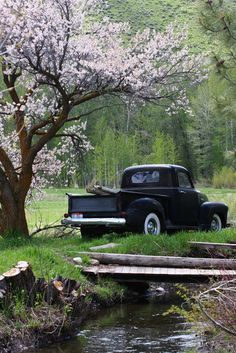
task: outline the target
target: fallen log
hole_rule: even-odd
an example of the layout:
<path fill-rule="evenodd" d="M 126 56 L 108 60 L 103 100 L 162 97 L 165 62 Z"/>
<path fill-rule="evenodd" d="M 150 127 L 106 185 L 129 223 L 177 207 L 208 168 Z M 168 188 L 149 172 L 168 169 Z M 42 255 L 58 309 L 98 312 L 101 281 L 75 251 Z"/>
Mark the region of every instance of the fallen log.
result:
<path fill-rule="evenodd" d="M 206 249 L 225 249 L 236 250 L 236 244 L 226 243 L 218 243 L 204 242 L 200 242 L 190 241 L 188 242 L 191 246 Z"/>
<path fill-rule="evenodd" d="M 219 269 L 229 269 L 236 270 L 236 260 L 230 259 L 206 258 L 179 257 L 167 256 L 156 256 L 144 255 L 122 254 L 109 253 L 87 252 L 80 252 L 79 254 L 87 255 L 92 258 L 98 260 L 102 264 L 117 264 L 127 266 L 138 266 L 161 267 L 184 268 L 193 268 L 212 269 L 210 268 Z"/>

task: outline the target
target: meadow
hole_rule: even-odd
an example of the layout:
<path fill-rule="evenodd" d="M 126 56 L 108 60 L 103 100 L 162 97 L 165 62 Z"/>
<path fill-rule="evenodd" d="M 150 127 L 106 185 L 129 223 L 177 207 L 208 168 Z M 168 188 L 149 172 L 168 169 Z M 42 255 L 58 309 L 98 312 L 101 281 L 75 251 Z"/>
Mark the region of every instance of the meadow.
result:
<path fill-rule="evenodd" d="M 67 198 L 66 193 L 83 194 L 87 192 L 83 189 L 73 188 L 60 189 L 56 188 L 45 189 L 45 198 L 37 203 L 33 204 L 28 208 L 27 213 L 29 225 L 31 230 L 40 227 L 51 224 L 60 224 L 60 220 L 64 217 L 63 216 L 67 211 Z M 209 201 L 213 201 L 224 202 L 228 205 L 229 209 L 229 216 L 228 218 L 230 222 L 236 221 L 236 189 L 217 189 L 209 187 L 199 187 L 200 191 L 204 193 L 208 196 Z"/>

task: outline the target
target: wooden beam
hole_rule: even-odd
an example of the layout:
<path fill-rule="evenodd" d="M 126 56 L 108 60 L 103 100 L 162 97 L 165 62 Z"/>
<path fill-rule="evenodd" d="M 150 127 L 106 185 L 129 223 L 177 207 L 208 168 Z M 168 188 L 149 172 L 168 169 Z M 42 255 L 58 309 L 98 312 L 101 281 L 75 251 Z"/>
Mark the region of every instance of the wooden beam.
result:
<path fill-rule="evenodd" d="M 79 254 L 87 255 L 97 260 L 102 264 L 117 264 L 127 266 L 141 266 L 175 268 L 192 268 L 209 269 L 211 268 L 223 270 L 227 269 L 236 270 L 236 260 L 232 259 L 205 258 L 180 257 L 166 256 L 154 256 L 144 255 L 122 254 L 109 253 L 89 252 L 80 252 Z"/>
<path fill-rule="evenodd" d="M 227 243 L 217 243 L 205 242 L 201 242 L 189 241 L 188 243 L 193 246 L 196 247 L 207 249 L 227 249 L 236 250 L 236 242 L 235 244 Z"/>

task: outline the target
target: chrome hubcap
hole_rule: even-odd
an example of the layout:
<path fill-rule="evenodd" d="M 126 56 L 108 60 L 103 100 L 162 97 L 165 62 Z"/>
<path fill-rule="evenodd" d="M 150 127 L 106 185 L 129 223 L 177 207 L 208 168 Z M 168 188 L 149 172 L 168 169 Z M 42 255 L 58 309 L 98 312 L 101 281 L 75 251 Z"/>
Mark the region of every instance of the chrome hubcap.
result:
<path fill-rule="evenodd" d="M 150 219 L 147 225 L 147 229 L 149 234 L 156 234 L 157 232 L 157 225 L 155 221 L 156 220 L 151 219 L 151 221 Z"/>

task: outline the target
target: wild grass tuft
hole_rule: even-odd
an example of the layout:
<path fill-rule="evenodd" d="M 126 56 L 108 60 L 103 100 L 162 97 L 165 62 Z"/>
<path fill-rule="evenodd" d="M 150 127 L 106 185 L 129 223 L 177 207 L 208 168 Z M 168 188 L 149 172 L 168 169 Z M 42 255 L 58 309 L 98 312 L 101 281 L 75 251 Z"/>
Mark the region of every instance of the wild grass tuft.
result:
<path fill-rule="evenodd" d="M 100 302 L 104 302 L 106 303 L 113 302 L 115 298 L 116 299 L 120 301 L 118 302 L 121 302 L 125 291 L 123 287 L 117 283 L 112 280 L 108 279 L 103 279 L 105 280 L 100 281 L 95 285 L 94 290 L 99 299 Z M 115 292 L 115 297 L 114 295 Z"/>

